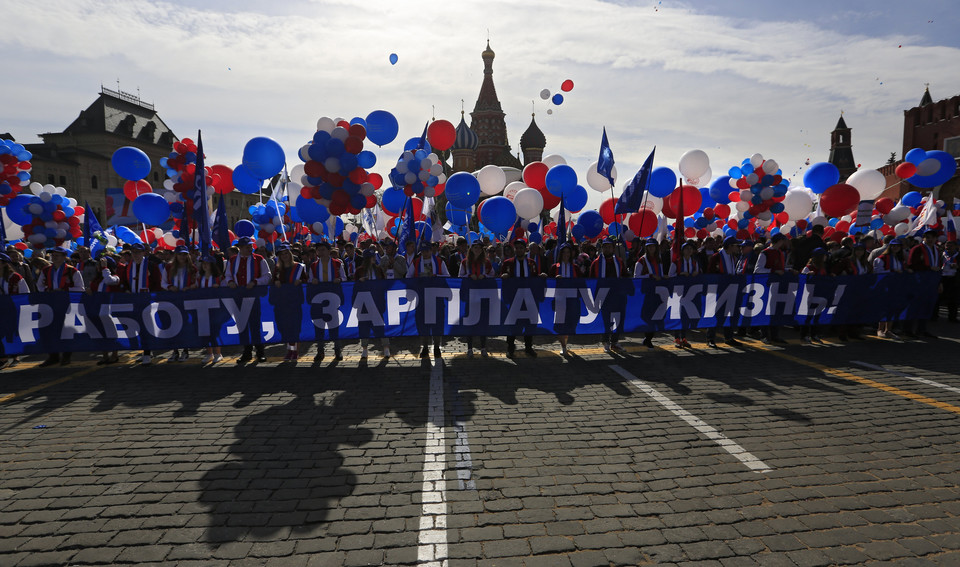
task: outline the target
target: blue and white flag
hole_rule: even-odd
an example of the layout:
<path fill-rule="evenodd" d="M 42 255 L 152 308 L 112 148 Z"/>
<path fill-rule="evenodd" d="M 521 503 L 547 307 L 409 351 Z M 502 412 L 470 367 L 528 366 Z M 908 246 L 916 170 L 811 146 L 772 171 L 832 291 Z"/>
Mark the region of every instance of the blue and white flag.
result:
<path fill-rule="evenodd" d="M 625 214 L 637 212 L 642 204 L 645 194 L 649 189 L 652 166 L 655 150 L 655 146 L 641 168 L 630 182 L 625 188 L 618 201 L 615 208 L 615 214 Z"/>
<path fill-rule="evenodd" d="M 614 157 L 608 142 L 607 135 L 604 126 L 597 168 L 597 172 L 604 176 L 609 182 L 611 186 L 614 186 L 615 182 L 612 171 L 614 164 Z"/>

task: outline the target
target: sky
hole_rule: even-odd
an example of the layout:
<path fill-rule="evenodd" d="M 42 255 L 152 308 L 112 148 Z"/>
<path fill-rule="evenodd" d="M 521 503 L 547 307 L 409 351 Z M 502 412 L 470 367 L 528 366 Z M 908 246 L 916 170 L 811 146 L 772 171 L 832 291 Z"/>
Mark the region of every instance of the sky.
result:
<path fill-rule="evenodd" d="M 445 3 L 394 0 L 172 1 L 34 0 L 30 2 L 3 1 L 6 27 L 25 32 L 0 34 L 0 47 L 7 65 L 0 132 L 11 132 L 20 143 L 37 143 L 39 133 L 61 131 L 97 98 L 101 86 L 140 94 L 181 139 L 202 129 L 208 164 L 239 165 L 244 144 L 255 136 L 270 136 L 284 147 L 290 167 L 300 162 L 296 151 L 313 136 L 319 117 L 364 117 L 377 108 L 392 112 L 401 124 L 398 140 L 377 150 L 375 171 L 387 175 L 407 139 L 418 135 L 431 117 L 459 123 L 462 99 L 468 122 L 483 79 L 482 52 L 488 39 L 495 53 L 494 78 L 514 153 L 533 113 L 548 142 L 544 154 L 558 154 L 575 168 L 585 188 L 587 167 L 597 159 L 602 129 L 606 128 L 618 169 L 617 192 L 633 175 L 656 145 L 656 165 L 675 168 L 682 153 L 697 148 L 708 153 L 715 177 L 757 152 L 780 163 L 784 174 L 799 184 L 806 164 L 827 160 L 831 132 L 842 113 L 851 129 L 854 158 L 866 168 L 883 166 L 891 152 L 902 153 L 903 111 L 917 105 L 928 82 L 934 101 L 960 94 L 960 13 L 953 0 L 807 0 L 795 3 L 748 0 L 648 1 L 616 0 L 460 0 Z M 559 107 L 539 97 L 544 88 L 556 93 L 566 78 L 576 85 Z M 593 208 L 603 197 L 590 191 Z"/>

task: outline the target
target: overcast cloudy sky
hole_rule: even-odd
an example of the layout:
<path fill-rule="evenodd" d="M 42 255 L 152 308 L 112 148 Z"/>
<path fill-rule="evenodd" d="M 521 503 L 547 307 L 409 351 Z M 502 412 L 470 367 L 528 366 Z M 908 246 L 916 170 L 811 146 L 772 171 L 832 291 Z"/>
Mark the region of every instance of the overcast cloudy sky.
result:
<path fill-rule="evenodd" d="M 208 163 L 239 164 L 244 143 L 254 136 L 272 136 L 286 148 L 289 165 L 297 164 L 296 150 L 311 137 L 319 116 L 361 117 L 376 109 L 390 110 L 400 122 L 399 140 L 380 150 L 376 170 L 386 174 L 406 139 L 418 135 L 431 115 L 458 123 L 462 98 L 469 114 L 479 92 L 484 67 L 480 56 L 488 36 L 495 52 L 494 77 L 514 151 L 533 111 L 548 140 L 545 154 L 561 154 L 576 168 L 584 185 L 587 165 L 597 159 L 602 127 L 606 126 L 623 186 L 656 144 L 658 165 L 676 167 L 679 156 L 688 149 L 705 149 L 717 176 L 757 151 L 778 161 L 787 176 L 801 170 L 805 160 L 826 161 L 830 134 L 842 111 L 851 129 L 855 159 L 865 167 L 880 167 L 892 151 L 902 153 L 903 111 L 918 104 L 927 82 L 936 101 L 960 93 L 960 11 L 953 0 L 808 0 L 794 3 L 757 0 L 696 1 L 496 0 L 447 2 L 258 0 L 158 1 L 34 0 L 6 3 L 0 45 L 6 65 L 0 131 L 9 131 L 22 143 L 36 142 L 38 133 L 62 130 L 97 97 L 101 85 L 141 93 L 179 137 L 192 137 L 202 128 Z M 576 84 L 559 108 L 539 98 L 541 89 L 557 91 L 565 78 Z M 400 57 L 396 66 L 387 61 L 392 52 Z"/>

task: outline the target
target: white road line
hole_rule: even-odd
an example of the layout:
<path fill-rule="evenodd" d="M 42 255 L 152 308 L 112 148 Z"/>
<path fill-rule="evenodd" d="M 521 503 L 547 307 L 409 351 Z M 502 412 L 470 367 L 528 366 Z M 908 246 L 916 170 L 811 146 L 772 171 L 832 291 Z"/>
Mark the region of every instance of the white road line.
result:
<path fill-rule="evenodd" d="M 703 435 L 716 442 L 722 448 L 740 461 L 754 472 L 762 473 L 771 472 L 772 468 L 721 433 L 716 429 L 687 411 L 651 386 L 617 365 L 611 365 L 610 368 L 619 374 L 637 389 L 646 394 L 667 409 L 686 422 Z"/>
<path fill-rule="evenodd" d="M 924 384 L 940 388 L 956 393 L 960 394 L 960 388 L 923 378 L 911 376 L 897 371 L 888 369 L 880 366 L 858 361 L 850 360 L 852 364 L 898 376 Z"/>
<path fill-rule="evenodd" d="M 428 419 L 426 426 L 425 462 L 423 471 L 422 500 L 422 508 L 418 540 L 418 564 L 433 567 L 448 567 L 446 486 L 445 476 L 446 466 L 446 443 L 443 378 L 443 362 L 435 359 L 430 378 Z"/>

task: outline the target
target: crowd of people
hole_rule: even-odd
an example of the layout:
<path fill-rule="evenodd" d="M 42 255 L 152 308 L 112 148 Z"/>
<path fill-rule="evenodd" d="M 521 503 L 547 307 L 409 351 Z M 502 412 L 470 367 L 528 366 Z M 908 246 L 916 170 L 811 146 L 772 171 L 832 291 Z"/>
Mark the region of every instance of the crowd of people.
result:
<path fill-rule="evenodd" d="M 492 242 L 485 238 L 469 243 L 463 236 L 442 244 L 407 241 L 402 252 L 390 237 L 379 241 L 362 234 L 356 245 L 352 241 L 279 243 L 268 253 L 260 254 L 249 237 L 241 237 L 231 249 L 201 257 L 197 247 L 180 246 L 173 250 L 156 249 L 137 243 L 99 250 L 95 259 L 86 247 L 35 250 L 28 262 L 15 246 L 0 252 L 0 295 L 61 291 L 96 293 L 175 291 L 199 288 L 275 286 L 425 277 L 496 278 L 680 278 L 706 274 L 766 274 L 863 275 L 873 273 L 935 271 L 941 273 L 940 303 L 946 308 L 949 321 L 958 321 L 957 242 L 929 229 L 920 236 L 885 236 L 881 242 L 869 234 L 824 240 L 822 226 L 814 226 L 810 232 L 793 240 L 780 234 L 748 240 L 714 237 L 683 242 L 677 255 L 670 240 L 646 239 L 625 243 L 608 238 L 598 242 L 528 242 L 520 237 L 507 242 Z M 882 321 L 875 330 L 878 336 L 898 340 L 897 330 L 910 337 L 931 336 L 924 319 L 916 321 Z M 727 344 L 737 344 L 737 336 L 751 335 L 768 343 L 782 343 L 778 327 L 733 328 L 728 326 L 721 329 Z M 263 344 L 245 345 L 238 362 L 266 361 Z M 441 356 L 442 336 L 422 337 L 420 356 L 429 358 L 431 341 L 434 356 Z M 621 352 L 620 333 L 615 330 L 602 335 L 603 348 L 609 352 Z M 861 338 L 862 326 L 838 326 L 833 330 L 841 341 Z M 823 331 L 812 324 L 799 327 L 801 341 L 818 342 Z M 487 356 L 487 337 L 466 337 L 467 355 L 472 357 L 475 339 L 483 356 Z M 51 353 L 41 366 L 71 363 L 71 353 Z M 206 346 L 204 363 L 219 363 L 223 357 L 218 345 Z M 673 332 L 677 348 L 690 348 L 686 330 Z M 287 343 L 285 361 L 298 360 L 300 344 Z M 187 360 L 192 354 L 183 347 L 170 353 L 171 361 Z M 97 364 L 118 363 L 117 351 L 104 353 Z M 524 337 L 524 351 L 530 356 L 537 356 L 530 335 Z M 707 347 L 716 347 L 716 328 L 707 329 Z M 334 359 L 342 359 L 343 341 L 334 340 Z M 324 360 L 325 343 L 318 340 L 315 361 Z M 383 338 L 381 348 L 383 357 L 390 357 L 390 339 Z M 507 356 L 515 355 L 515 337 L 507 337 Z M 568 356 L 568 336 L 559 336 L 563 356 Z M 652 349 L 655 333 L 645 333 L 643 344 Z M 151 364 L 151 351 L 144 350 L 140 362 Z M 368 340 L 360 342 L 362 357 L 368 356 Z M 0 365 L 17 363 L 16 357 L 2 357 Z"/>

